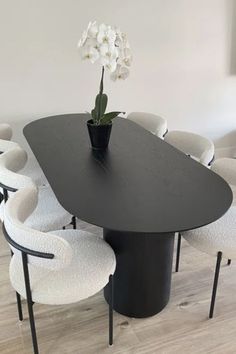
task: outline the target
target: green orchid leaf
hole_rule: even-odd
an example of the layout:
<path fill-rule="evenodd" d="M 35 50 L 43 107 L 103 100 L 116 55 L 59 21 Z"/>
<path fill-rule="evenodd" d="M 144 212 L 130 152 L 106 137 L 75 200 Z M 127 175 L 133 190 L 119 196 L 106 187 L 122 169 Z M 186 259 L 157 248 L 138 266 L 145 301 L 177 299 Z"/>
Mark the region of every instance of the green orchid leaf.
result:
<path fill-rule="evenodd" d="M 100 122 L 101 125 L 108 124 L 116 117 L 120 114 L 123 113 L 123 114 L 126 112 L 122 112 L 114 111 L 115 112 L 110 112 L 105 114 L 101 117 Z"/>
<path fill-rule="evenodd" d="M 96 123 L 98 119 L 98 117 L 96 109 L 94 109 L 91 111 L 92 119 L 93 117 L 93 122 Z"/>
<path fill-rule="evenodd" d="M 95 107 L 95 108 L 97 112 L 98 118 L 102 117 L 105 113 L 107 106 L 108 98 L 106 94 L 99 94 L 96 96 Z"/>

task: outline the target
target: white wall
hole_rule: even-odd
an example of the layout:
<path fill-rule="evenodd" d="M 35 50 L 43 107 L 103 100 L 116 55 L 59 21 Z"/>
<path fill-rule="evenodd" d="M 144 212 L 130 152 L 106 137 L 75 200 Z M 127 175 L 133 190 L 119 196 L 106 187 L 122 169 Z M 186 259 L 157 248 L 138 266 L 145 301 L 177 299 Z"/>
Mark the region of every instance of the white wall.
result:
<path fill-rule="evenodd" d="M 132 47 L 134 58 L 131 76 L 127 81 L 115 83 L 106 80 L 105 89 L 109 95 L 110 109 L 130 111 L 139 110 L 157 113 L 167 118 L 169 129 L 184 129 L 201 133 L 214 139 L 218 147 L 236 146 L 236 77 L 235 48 L 230 48 L 236 37 L 236 13 L 233 17 L 233 4 L 236 0 L 121 0 L 0 0 L 0 121 L 10 121 L 19 133 L 26 122 L 43 116 L 67 112 L 79 112 L 91 109 L 98 87 L 100 73 L 98 65 L 81 62 L 77 48 L 77 42 L 82 31 L 89 21 L 95 19 L 120 26 L 128 35 Z"/>

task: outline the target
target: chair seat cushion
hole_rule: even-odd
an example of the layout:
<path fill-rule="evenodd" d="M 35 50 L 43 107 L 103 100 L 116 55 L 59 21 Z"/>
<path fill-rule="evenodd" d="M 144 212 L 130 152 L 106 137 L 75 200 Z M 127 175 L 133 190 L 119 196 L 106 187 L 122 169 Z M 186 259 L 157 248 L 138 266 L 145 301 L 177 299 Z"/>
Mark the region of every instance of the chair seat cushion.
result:
<path fill-rule="evenodd" d="M 41 231 L 45 231 L 46 232 L 60 229 L 64 226 L 68 225 L 71 221 L 72 215 L 65 210 L 59 203 L 56 198 L 52 190 L 49 186 L 43 186 L 39 188 L 38 203 L 36 208 L 32 214 L 26 219 L 25 224 L 31 228 Z M 4 202 L 2 202 L 0 206 L 0 218 L 3 222 L 4 208 Z"/>
<path fill-rule="evenodd" d="M 115 254 L 110 246 L 102 239 L 88 232 L 69 229 L 71 230 L 63 230 L 52 232 L 70 242 L 73 252 L 72 260 L 69 266 L 57 271 L 53 271 L 30 264 L 29 265 L 29 270 L 32 294 L 33 301 L 37 303 L 57 305 L 73 303 L 81 300 L 93 295 L 102 289 L 109 282 L 109 275 L 114 273 L 116 264 Z M 25 298 L 25 288 L 23 274 L 23 270 L 21 258 L 19 254 L 12 257 L 10 267 L 10 277 L 13 288 Z"/>
<path fill-rule="evenodd" d="M 223 257 L 227 258 L 232 259 L 236 258 L 236 207 L 234 204 L 226 213 L 225 215 L 216 221 L 208 225 L 194 230 L 188 231 L 183 233 L 183 237 L 194 247 L 201 251 L 211 255 L 216 256 L 219 251 L 223 252 Z"/>

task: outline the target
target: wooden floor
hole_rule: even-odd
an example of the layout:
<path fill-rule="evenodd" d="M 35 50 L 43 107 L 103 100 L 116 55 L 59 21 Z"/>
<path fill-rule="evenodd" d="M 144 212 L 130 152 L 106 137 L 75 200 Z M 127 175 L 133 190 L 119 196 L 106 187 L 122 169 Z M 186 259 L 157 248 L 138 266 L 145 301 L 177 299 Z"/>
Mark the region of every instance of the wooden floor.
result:
<path fill-rule="evenodd" d="M 221 271 L 215 316 L 212 320 L 207 320 L 215 260 L 210 257 L 195 250 L 183 242 L 181 257 L 181 266 L 179 274 L 173 273 L 171 298 L 169 304 L 160 314 L 148 319 L 131 319 L 115 313 L 114 320 L 114 346 L 109 348 L 107 344 L 108 336 L 108 309 L 101 293 L 72 306 L 48 306 L 35 304 L 35 312 L 40 354 L 67 354 L 71 353 L 82 354 L 108 353 L 113 354 L 141 354 L 154 353 L 177 354 L 236 353 L 236 265 L 226 266 L 224 261 Z M 25 318 L 22 324 L 18 322 L 16 309 L 15 294 L 11 287 L 8 274 L 9 256 L 9 249 L 0 231 L 0 354 L 21 354 L 32 353 L 31 340 L 27 310 L 25 300 L 23 306 Z M 81 222 L 78 227 L 101 234 L 101 229 Z"/>

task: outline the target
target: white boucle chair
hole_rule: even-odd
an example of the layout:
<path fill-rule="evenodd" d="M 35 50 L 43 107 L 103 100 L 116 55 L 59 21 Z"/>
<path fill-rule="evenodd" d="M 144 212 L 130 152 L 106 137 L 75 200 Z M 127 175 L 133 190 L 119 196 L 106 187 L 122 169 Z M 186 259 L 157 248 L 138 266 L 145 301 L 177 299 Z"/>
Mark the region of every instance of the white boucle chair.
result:
<path fill-rule="evenodd" d="M 188 243 L 197 249 L 212 256 L 217 257 L 215 273 L 212 294 L 210 309 L 209 314 L 209 318 L 213 317 L 216 294 L 220 268 L 222 257 L 229 259 L 236 259 L 236 206 L 232 206 L 225 215 L 218 220 L 206 226 L 193 230 L 185 232 L 182 235 Z"/>
<path fill-rule="evenodd" d="M 32 155 L 29 159 L 27 156 L 27 162 L 22 168 L 21 174 L 28 176 L 33 180 L 36 185 L 40 186 L 44 186 L 48 185 L 48 182 L 42 170 L 36 160 Z M 19 144 L 14 142 L 1 139 L 0 140 L 0 154 L 9 150 L 11 150 L 15 148 L 15 147 L 19 147 Z"/>
<path fill-rule="evenodd" d="M 33 156 L 29 158 L 28 157 L 27 163 L 22 172 L 22 174 L 26 175 L 32 178 L 34 182 L 38 185 L 48 185 L 48 182 L 46 178 L 36 160 Z M 12 136 L 12 130 L 11 125 L 3 123 L 5 124 L 0 124 L 0 153 L 6 151 L 6 146 L 11 147 L 11 144 L 7 145 L 7 144 L 4 145 L 5 149 L 2 148 L 1 143 L 2 140 L 7 140 L 5 141 L 11 140 Z M 12 142 L 12 146 L 16 145 L 19 146 L 17 143 Z"/>
<path fill-rule="evenodd" d="M 157 115 L 149 113 L 141 112 L 131 112 L 126 118 L 138 124 L 144 128 L 145 129 L 149 131 L 153 134 L 163 139 L 163 138 L 167 132 L 167 121 L 163 118 Z"/>
<path fill-rule="evenodd" d="M 12 129 L 10 125 L 6 123 L 1 123 L 0 126 L 0 139 L 7 140 L 11 140 L 13 132 L 12 133 Z"/>
<path fill-rule="evenodd" d="M 16 143 L 6 140 L 0 139 L 0 156 L 3 153 L 16 148 L 20 146 Z M 3 195 L 3 190 L 0 186 L 0 202 L 1 204 L 4 198 Z"/>
<path fill-rule="evenodd" d="M 35 157 L 30 154 L 26 154 L 28 155 L 27 160 L 27 162 L 23 169 L 19 172 L 22 174 L 27 176 L 31 178 L 37 186 L 48 186 L 49 184 L 44 174 Z"/>
<path fill-rule="evenodd" d="M 4 152 L 6 152 L 13 149 L 20 146 L 16 143 L 11 141 L 0 139 L 0 154 Z"/>
<path fill-rule="evenodd" d="M 26 220 L 34 210 L 37 204 L 37 188 L 33 187 L 28 187 L 15 193 L 13 197 L 9 198 L 4 211 L 4 219 L 3 232 L 13 252 L 10 264 L 10 280 L 13 287 L 18 294 L 27 300 L 34 352 L 36 354 L 38 353 L 38 348 L 33 309 L 33 304 L 38 303 L 48 305 L 62 305 L 74 303 L 87 298 L 95 294 L 101 290 L 109 283 L 109 344 L 112 345 L 113 341 L 113 289 L 112 280 L 116 265 L 116 260 L 115 255 L 111 247 L 101 238 L 87 232 L 76 230 L 54 231 L 50 233 L 44 233 L 32 229 L 26 226 Z M 19 315 L 19 319 L 23 321 L 21 302 L 18 305 Z"/>
<path fill-rule="evenodd" d="M 227 181 L 231 188 L 233 193 L 233 204 L 236 205 L 236 159 L 230 158 L 221 158 L 214 161 L 211 168 L 214 172 L 218 174 Z"/>
<path fill-rule="evenodd" d="M 60 205 L 50 187 L 39 187 L 39 199 L 38 204 L 34 212 L 26 221 L 27 226 L 34 228 L 41 231 L 46 231 L 57 230 L 71 223 L 72 216 Z M 25 151 L 18 146 L 13 149 L 5 152 L 0 155 L 0 187 L 2 187 L 4 192 L 4 199 L 1 203 L 0 208 L 0 218 L 3 222 L 4 209 L 5 203 L 10 195 L 17 190 L 29 186 L 33 186 L 34 183 L 30 177 L 22 175 L 16 172 L 23 168 L 27 160 L 27 155 Z"/>
<path fill-rule="evenodd" d="M 214 155 L 215 151 L 213 142 L 207 138 L 197 134 L 189 132 L 183 131 L 169 131 L 165 137 L 165 141 L 176 148 L 192 158 L 207 167 L 210 166 L 214 159 Z M 178 233 L 177 249 L 176 256 L 176 260 L 175 271 L 178 272 L 179 270 L 180 253 L 181 245 L 181 235 L 182 234 Z"/>
<path fill-rule="evenodd" d="M 214 158 L 214 145 L 212 141 L 207 138 L 197 134 L 189 132 L 183 131 L 169 131 L 165 137 L 165 141 L 179 150 L 193 158 L 195 160 L 206 166 L 210 166 Z"/>
<path fill-rule="evenodd" d="M 216 160 L 215 160 L 212 165 L 212 170 L 226 180 L 227 182 L 230 186 L 232 190 L 233 194 L 233 200 L 232 205 L 236 205 L 236 159 L 230 158 L 220 158 Z M 231 263 L 231 259 L 228 259 L 228 265 L 232 264 Z"/>

